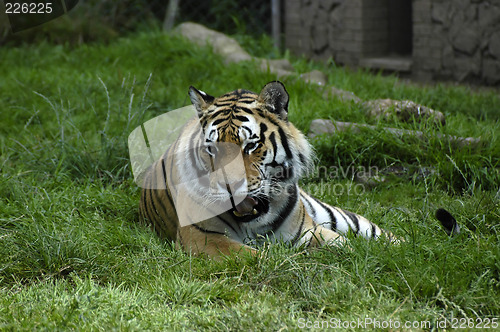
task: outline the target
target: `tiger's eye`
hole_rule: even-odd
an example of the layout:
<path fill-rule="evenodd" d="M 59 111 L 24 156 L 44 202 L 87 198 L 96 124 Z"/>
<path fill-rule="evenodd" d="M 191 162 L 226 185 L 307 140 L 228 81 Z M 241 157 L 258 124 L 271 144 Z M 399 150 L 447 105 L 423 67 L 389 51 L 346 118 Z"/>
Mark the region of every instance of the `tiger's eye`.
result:
<path fill-rule="evenodd" d="M 257 148 L 257 144 L 255 143 L 249 143 L 245 146 L 244 151 L 246 154 L 250 154 L 251 152 Z"/>

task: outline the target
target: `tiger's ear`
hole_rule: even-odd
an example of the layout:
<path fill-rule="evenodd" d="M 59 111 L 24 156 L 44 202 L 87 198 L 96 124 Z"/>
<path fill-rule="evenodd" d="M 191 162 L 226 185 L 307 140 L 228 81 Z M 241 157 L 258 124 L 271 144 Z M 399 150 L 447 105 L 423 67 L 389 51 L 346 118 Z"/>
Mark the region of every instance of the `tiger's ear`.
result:
<path fill-rule="evenodd" d="M 204 92 L 199 90 L 192 86 L 190 86 L 189 91 L 189 95 L 192 103 L 195 107 L 199 116 L 201 117 L 205 111 L 211 104 L 214 100 L 215 99 L 214 97 L 209 95 Z"/>
<path fill-rule="evenodd" d="M 287 121 L 288 117 L 288 108 L 289 96 L 285 88 L 284 84 L 279 81 L 273 81 L 265 85 L 259 95 L 259 99 L 267 105 L 268 111 L 277 115 L 283 120 Z"/>

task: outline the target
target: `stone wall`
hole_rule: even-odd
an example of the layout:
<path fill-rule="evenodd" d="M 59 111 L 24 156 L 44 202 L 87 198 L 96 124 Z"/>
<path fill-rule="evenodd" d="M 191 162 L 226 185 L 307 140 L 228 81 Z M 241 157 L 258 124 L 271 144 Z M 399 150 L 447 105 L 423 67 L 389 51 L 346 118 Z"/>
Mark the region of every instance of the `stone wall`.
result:
<path fill-rule="evenodd" d="M 361 53 L 363 35 L 361 23 L 362 11 L 362 0 L 332 0 L 328 1 L 316 0 L 285 0 L 285 44 L 292 52 L 316 59 L 322 59 L 332 57 L 341 64 L 356 64 L 357 54 Z"/>
<path fill-rule="evenodd" d="M 312 58 L 323 59 L 331 57 L 337 62 L 344 64 L 357 65 L 363 56 L 370 56 L 381 55 L 388 50 L 388 0 L 285 0 L 285 34 L 286 46 L 295 53 L 302 54 Z"/>
<path fill-rule="evenodd" d="M 449 1 L 445 0 L 413 0 L 413 70 L 415 74 L 428 79 L 452 79 L 460 81 L 479 81 L 491 84 L 500 83 L 500 1 L 462 0 Z"/>
<path fill-rule="evenodd" d="M 407 57 L 411 59 L 411 74 L 416 78 L 428 80 L 437 79 L 480 82 L 490 84 L 500 84 L 500 0 L 411 0 L 411 24 L 409 37 L 412 41 Z M 389 56 L 395 48 L 391 43 L 391 32 L 389 14 L 395 3 L 393 0 L 283 0 L 285 13 L 285 44 L 292 52 L 316 59 L 324 59 L 333 58 L 335 62 L 356 67 L 364 58 Z"/>

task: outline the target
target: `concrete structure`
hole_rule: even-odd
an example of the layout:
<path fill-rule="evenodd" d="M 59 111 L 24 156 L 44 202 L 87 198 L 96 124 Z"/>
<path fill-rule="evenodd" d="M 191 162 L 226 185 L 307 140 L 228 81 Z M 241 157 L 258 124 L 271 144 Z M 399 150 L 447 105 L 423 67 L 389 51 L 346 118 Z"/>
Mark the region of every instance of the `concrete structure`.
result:
<path fill-rule="evenodd" d="M 413 77 L 423 79 L 447 79 L 494 84 L 500 84 L 500 0 L 312 0 L 284 0 L 285 46 L 297 54 L 302 54 L 314 59 L 325 59 L 332 58 L 336 63 L 355 66 L 393 70 L 410 73 Z"/>

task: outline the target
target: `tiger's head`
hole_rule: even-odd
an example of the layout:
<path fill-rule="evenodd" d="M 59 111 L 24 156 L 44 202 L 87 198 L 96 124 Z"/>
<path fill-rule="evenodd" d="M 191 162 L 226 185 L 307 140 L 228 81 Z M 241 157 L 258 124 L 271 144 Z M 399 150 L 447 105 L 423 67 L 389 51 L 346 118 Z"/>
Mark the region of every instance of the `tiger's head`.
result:
<path fill-rule="evenodd" d="M 193 87 L 189 88 L 189 96 L 197 112 L 202 130 L 199 153 L 200 158 L 207 169 L 224 169 L 224 182 L 217 185 L 227 191 L 230 198 L 237 194 L 244 197 L 238 204 L 232 204 L 233 208 L 230 212 L 241 221 L 249 221 L 268 211 L 274 199 L 290 186 L 296 186 L 299 179 L 307 170 L 311 163 L 312 153 L 310 145 L 303 135 L 288 119 L 289 96 L 283 84 L 278 81 L 267 83 L 259 94 L 240 89 L 215 98 Z M 235 155 L 240 155 L 243 161 L 244 169 L 233 169 L 223 166 L 228 165 Z"/>

